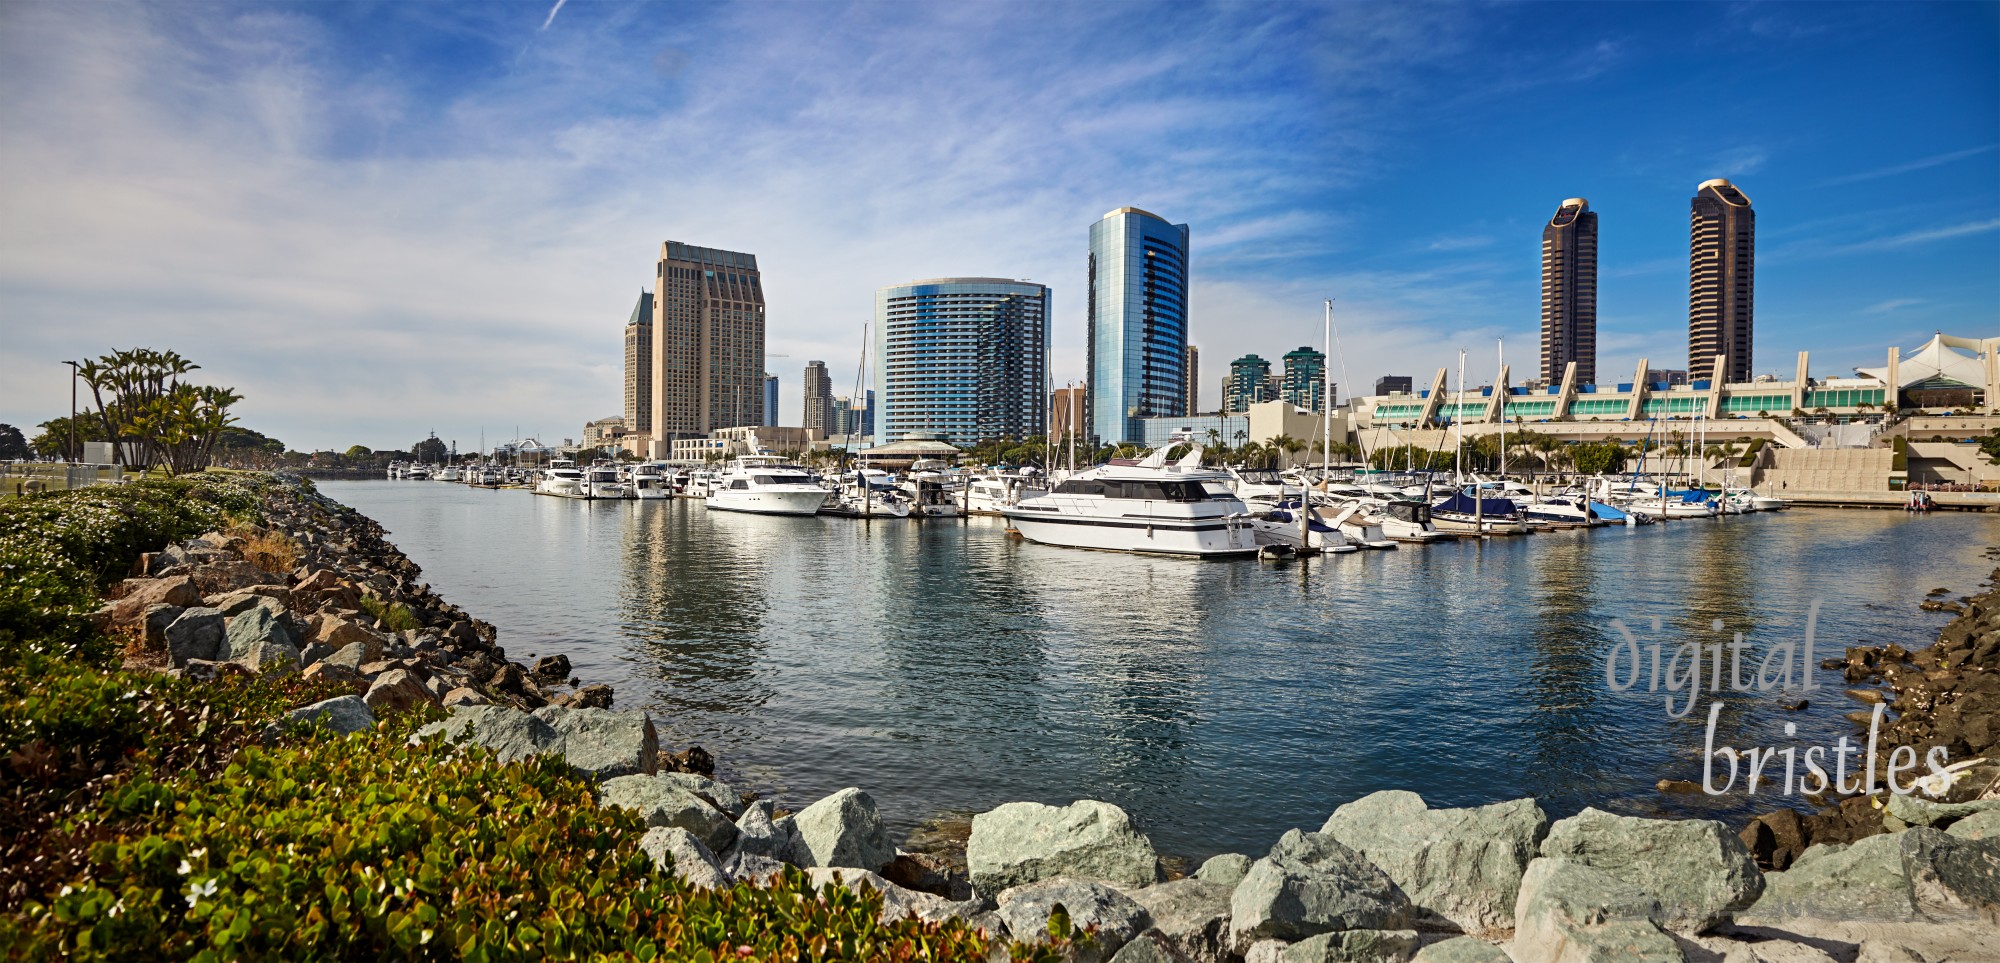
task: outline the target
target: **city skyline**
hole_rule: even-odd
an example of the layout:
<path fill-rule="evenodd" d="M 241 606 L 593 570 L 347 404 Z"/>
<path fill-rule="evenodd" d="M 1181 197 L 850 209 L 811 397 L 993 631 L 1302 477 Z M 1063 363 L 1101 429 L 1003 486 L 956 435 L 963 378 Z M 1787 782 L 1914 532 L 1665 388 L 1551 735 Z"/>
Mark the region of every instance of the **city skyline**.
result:
<path fill-rule="evenodd" d="M 417 6 L 10 4 L 1 35 L 0 176 L 0 310 L 11 335 L 0 348 L 0 419 L 29 428 L 66 406 L 68 361 L 138 344 L 177 349 L 246 394 L 242 422 L 301 448 L 402 445 L 433 430 L 462 442 L 518 424 L 526 434 L 558 438 L 619 407 L 619 326 L 663 236 L 757 253 L 768 275 L 769 350 L 795 358 L 847 356 L 876 286 L 899 278 L 997 272 L 1072 292 L 1086 289 L 1082 226 L 1117 205 L 1166 212 L 1199 235 L 1189 264 L 1190 338 L 1229 358 L 1218 329 L 1262 346 L 1316 341 L 1321 299 L 1334 296 L 1347 369 L 1361 385 L 1384 373 L 1423 373 L 1503 336 L 1519 382 L 1539 328 L 1539 267 L 1531 240 L 1555 198 L 1583 196 L 1616 220 L 1600 254 L 1598 368 L 1686 362 L 1688 187 L 1717 176 L 1745 185 L 1763 217 L 1753 349 L 1759 374 L 1810 347 L 1823 376 L 1874 363 L 1880 341 L 1920 344 L 1932 330 L 1990 329 L 2000 298 L 2000 65 L 1989 5 L 1153 6 L 1144 18 L 1093 8 L 705 7 L 663 24 L 637 6 Z M 1056 384 L 1085 380 L 1085 299 L 1056 301 L 1050 363 Z M 971 29 L 1014 39 L 998 51 L 941 62 L 920 52 Z M 1558 30 L 1575 55 L 1556 69 L 1519 51 Z M 1546 152 L 1549 117 L 1589 117 L 1590 134 Z M 1108 52 L 1088 39 L 1116 27 L 1129 41 Z M 1196 381 L 1202 409 L 1218 406 L 1213 376 Z M 780 411 L 797 412 L 799 384 L 785 380 Z M 677 158 L 669 173 L 647 159 L 664 149 Z"/>

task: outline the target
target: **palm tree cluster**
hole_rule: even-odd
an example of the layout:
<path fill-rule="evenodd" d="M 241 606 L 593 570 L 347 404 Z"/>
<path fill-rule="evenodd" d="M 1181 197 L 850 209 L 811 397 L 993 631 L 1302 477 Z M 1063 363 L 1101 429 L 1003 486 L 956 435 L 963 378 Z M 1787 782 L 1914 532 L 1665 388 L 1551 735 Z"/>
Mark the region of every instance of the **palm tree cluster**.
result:
<path fill-rule="evenodd" d="M 94 413 L 105 438 L 113 441 L 114 463 L 139 468 L 162 468 L 175 474 L 206 469 L 211 463 L 218 438 L 235 420 L 228 409 L 243 397 L 228 387 L 189 384 L 181 379 L 200 367 L 174 352 L 137 348 L 110 354 L 77 365 L 77 374 L 89 387 L 96 405 Z"/>

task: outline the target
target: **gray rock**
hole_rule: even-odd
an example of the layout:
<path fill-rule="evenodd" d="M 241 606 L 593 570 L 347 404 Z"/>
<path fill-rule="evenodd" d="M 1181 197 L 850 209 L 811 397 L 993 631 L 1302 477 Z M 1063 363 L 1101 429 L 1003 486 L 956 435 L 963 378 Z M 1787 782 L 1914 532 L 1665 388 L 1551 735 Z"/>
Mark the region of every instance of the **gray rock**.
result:
<path fill-rule="evenodd" d="M 1834 958 L 1816 947 L 1783 939 L 1772 939 L 1754 943 L 1727 942 L 1719 944 L 1713 940 L 1701 941 L 1701 947 L 1712 952 L 1719 948 L 1723 951 L 1720 963 L 1838 963 Z"/>
<path fill-rule="evenodd" d="M 1926 963 L 1924 957 L 1909 948 L 1896 943 L 1878 939 L 1870 939 L 1860 942 L 1854 963 Z"/>
<path fill-rule="evenodd" d="M 417 739 L 440 737 L 452 742 L 468 742 L 490 749 L 501 762 L 511 762 L 537 755 L 562 752 L 563 736 L 544 720 L 517 709 L 500 706 L 462 706 L 453 710 L 447 719 L 423 727 L 415 734 Z"/>
<path fill-rule="evenodd" d="M 1443 917 L 1468 934 L 1512 927 L 1521 876 L 1549 827 L 1548 817 L 1532 799 L 1521 799 L 1475 808 L 1430 810 L 1418 794 L 1404 791 L 1376 792 L 1338 808 L 1320 830 L 1368 858 L 1394 881 L 1417 907 Z"/>
<path fill-rule="evenodd" d="M 673 781 L 665 780 L 656 775 L 636 774 L 605 779 L 599 787 L 599 805 L 631 809 L 638 813 L 648 826 L 680 828 L 689 831 L 713 852 L 723 852 L 737 841 L 737 830 L 727 815 Z"/>
<path fill-rule="evenodd" d="M 1962 839 L 1932 828 L 1915 828 L 1900 834 L 1899 854 L 1905 876 L 1909 879 L 1917 912 L 1934 922 L 1987 919 L 2000 922 L 2000 841 Z"/>
<path fill-rule="evenodd" d="M 163 636 L 172 664 L 176 666 L 185 666 L 189 660 L 216 660 L 224 654 L 226 626 L 222 615 L 216 608 L 194 607 L 178 610 L 179 614 L 163 630 Z M 149 622 L 154 611 L 162 607 L 156 606 L 146 610 Z"/>
<path fill-rule="evenodd" d="M 2000 839 L 2000 811 L 1989 811 L 1968 816 L 1951 824 L 1946 832 L 1952 836 L 1970 839 Z"/>
<path fill-rule="evenodd" d="M 969 875 L 977 891 L 988 894 L 1044 879 L 1063 877 L 1096 879 L 1124 886 L 1146 886 L 1164 878 L 1150 840 L 1135 829 L 1126 813 L 1114 804 L 1082 799 L 1065 808 L 1029 802 L 1008 803 L 974 816 L 966 850 Z"/>
<path fill-rule="evenodd" d="M 1699 933 L 1753 904 L 1764 889 L 1763 876 L 1736 834 L 1714 820 L 1674 820 L 1625 817 L 1592 808 L 1552 825 L 1542 845 L 1543 855 L 1591 867 L 1638 887 L 1659 899 L 1666 914 L 1661 924 L 1670 930 Z"/>
<path fill-rule="evenodd" d="M 1203 863 L 1194 874 L 1196 878 L 1232 888 L 1240 883 L 1254 861 L 1249 856 L 1235 853 L 1225 853 L 1212 857 Z"/>
<path fill-rule="evenodd" d="M 334 650 L 330 647 L 318 642 L 310 642 L 302 649 L 300 657 L 302 665 L 308 667 L 320 663 L 333 654 Z"/>
<path fill-rule="evenodd" d="M 773 805 L 769 800 L 757 800 L 749 805 L 735 823 L 738 833 L 735 848 L 738 853 L 769 858 L 796 865 L 810 856 L 802 856 L 795 823 L 789 817 L 781 822 L 772 819 Z"/>
<path fill-rule="evenodd" d="M 226 616 L 235 616 L 253 607 L 267 604 L 280 614 L 285 608 L 282 600 L 269 593 L 275 591 L 289 594 L 288 590 L 278 586 L 256 586 L 251 588 L 231 592 L 219 596 L 207 603 L 211 607 L 218 609 Z"/>
<path fill-rule="evenodd" d="M 781 876 L 789 864 L 782 861 L 759 855 L 738 852 L 730 855 L 723 864 L 724 871 L 735 880 L 762 883 Z"/>
<path fill-rule="evenodd" d="M 1157 932 L 1182 956 L 1198 963 L 1220 963 L 1228 952 L 1230 901 L 1234 886 L 1213 882 L 1196 877 L 1176 880 L 1128 891 L 1127 895 L 1147 911 Z"/>
<path fill-rule="evenodd" d="M 643 711 L 619 712 L 597 709 L 576 709 L 546 705 L 533 713 L 562 736 L 562 751 L 566 762 L 580 773 L 600 779 L 655 771 L 658 745 L 656 730 L 648 714 Z"/>
<path fill-rule="evenodd" d="M 1555 858 L 1541 858 L 1530 864 L 1520 886 L 1513 954 L 1519 958 L 1550 963 L 1612 963 L 1616 961 L 1664 961 L 1684 963 L 1685 957 L 1675 939 L 1658 926 L 1666 914 L 1658 899 L 1640 887 L 1591 866 Z"/>
<path fill-rule="evenodd" d="M 283 642 L 261 639 L 252 642 L 246 652 L 232 660 L 261 675 L 296 673 L 300 670 L 299 652 L 294 646 Z"/>
<path fill-rule="evenodd" d="M 998 898 L 998 912 L 1017 939 L 1033 942 L 1047 940 L 1050 916 L 1059 905 L 1064 909 L 1074 930 L 1095 926 L 1097 951 L 1107 957 L 1152 925 L 1147 910 L 1118 890 L 1094 880 L 1058 877 L 1021 885 L 1002 892 Z"/>
<path fill-rule="evenodd" d="M 711 803 L 734 819 L 744 815 L 745 807 L 738 793 L 726 784 L 698 774 L 679 772 L 664 772 L 657 774 L 659 778 L 673 782 Z"/>
<path fill-rule="evenodd" d="M 1414 930 L 1387 930 L 1355 929 L 1317 935 L 1289 945 L 1280 956 L 1282 963 L 1409 963 L 1419 946 L 1419 936 Z"/>
<path fill-rule="evenodd" d="M 1406 897 L 1382 871 L 1353 850 L 1327 835 L 1289 830 L 1265 858 L 1255 862 L 1231 897 L 1231 943 L 1239 952 L 1264 939 L 1297 940 L 1327 932 L 1350 929 L 1401 929 L 1411 921 L 1414 912 Z"/>
<path fill-rule="evenodd" d="M 145 642 L 151 648 L 171 651 L 168 645 L 166 630 L 186 611 L 185 607 L 162 603 L 147 605 L 140 617 L 140 628 Z"/>
<path fill-rule="evenodd" d="M 1904 922 L 1918 920 L 1912 888 L 1903 868 L 1898 835 L 1869 836 L 1849 845 L 1823 844 L 1809 847 L 1786 871 L 1766 874 L 1766 886 L 1759 901 L 1739 916 L 1774 921 L 1801 918 L 1881 922 Z"/>
<path fill-rule="evenodd" d="M 913 916 L 919 920 L 937 922 L 953 918 L 973 920 L 984 911 L 984 904 L 977 901 L 955 902 L 933 894 L 917 892 L 898 886 L 874 872 L 855 868 L 816 867 L 806 870 L 809 882 L 816 889 L 829 885 L 837 885 L 858 892 L 864 889 L 872 889 L 881 894 L 884 904 L 878 920 L 887 923 Z"/>
<path fill-rule="evenodd" d="M 1498 946 L 1473 937 L 1457 937 L 1428 945 L 1419 949 L 1413 959 L 1413 963 L 1514 963 L 1509 955 Z"/>
<path fill-rule="evenodd" d="M 735 882 L 722 868 L 711 851 L 692 834 L 678 827 L 656 825 L 641 838 L 640 847 L 652 860 L 656 868 L 668 872 L 699 889 L 727 888 Z"/>
<path fill-rule="evenodd" d="M 259 605 L 245 610 L 240 614 L 228 620 L 225 640 L 227 661 L 243 661 L 259 642 L 283 646 L 291 650 L 295 661 L 298 651 L 292 631 L 272 608 Z"/>
<path fill-rule="evenodd" d="M 371 710 L 359 696 L 347 695 L 326 700 L 288 712 L 282 719 L 282 725 L 289 726 L 298 725 L 323 726 L 339 733 L 352 733 L 374 728 L 376 720 Z"/>
<path fill-rule="evenodd" d="M 1243 953 L 1244 963 L 1281 963 L 1283 951 L 1289 946 L 1288 942 L 1281 940 L 1262 940 L 1255 943 Z"/>
<path fill-rule="evenodd" d="M 1930 827 L 1942 829 L 1963 818 L 1984 812 L 2000 812 L 2000 799 L 1982 800 L 1954 803 L 1936 802 L 1911 795 L 1891 794 L 1883 814 L 1885 828 L 1893 833 L 1912 826 Z"/>
<path fill-rule="evenodd" d="M 883 824 L 872 797 L 858 788 L 849 787 L 814 803 L 792 817 L 799 839 L 799 854 L 811 867 L 850 867 L 877 871 L 895 858 L 895 849 L 888 841 Z"/>
<path fill-rule="evenodd" d="M 1110 958 L 1109 963 L 1191 963 L 1190 958 L 1181 952 L 1158 928 L 1145 931 L 1122 946 Z"/>

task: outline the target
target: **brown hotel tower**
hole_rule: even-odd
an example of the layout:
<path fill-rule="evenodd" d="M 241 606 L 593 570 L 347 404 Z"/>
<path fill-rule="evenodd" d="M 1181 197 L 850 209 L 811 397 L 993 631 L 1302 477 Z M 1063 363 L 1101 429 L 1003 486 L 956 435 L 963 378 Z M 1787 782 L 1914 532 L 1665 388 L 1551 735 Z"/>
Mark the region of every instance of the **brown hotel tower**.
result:
<path fill-rule="evenodd" d="M 760 425 L 764 422 L 765 342 L 765 303 L 755 256 L 667 241 L 657 266 L 652 337 L 652 418 L 653 458 L 667 458 L 673 438 L 702 435 L 719 428 Z"/>
<path fill-rule="evenodd" d="M 1689 336 L 1689 378 L 1707 378 L 1717 355 L 1727 356 L 1722 378 L 1725 383 L 1748 383 L 1752 376 L 1755 218 L 1750 199 L 1726 179 L 1711 179 L 1700 184 L 1691 204 Z"/>
<path fill-rule="evenodd" d="M 1595 384 L 1595 340 L 1597 313 L 1598 219 L 1584 198 L 1565 199 L 1544 230 L 1542 242 L 1542 379 L 1550 384 L 1561 384 L 1568 362 L 1576 363 L 1578 384 Z"/>

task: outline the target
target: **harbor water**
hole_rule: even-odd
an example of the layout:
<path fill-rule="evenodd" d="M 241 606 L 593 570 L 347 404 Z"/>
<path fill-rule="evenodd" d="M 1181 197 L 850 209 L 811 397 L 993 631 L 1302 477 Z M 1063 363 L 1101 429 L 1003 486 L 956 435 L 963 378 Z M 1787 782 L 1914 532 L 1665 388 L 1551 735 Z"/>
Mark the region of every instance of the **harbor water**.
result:
<path fill-rule="evenodd" d="M 1701 780 L 1709 699 L 1725 703 L 1714 744 L 1748 748 L 1829 746 L 1855 731 L 1840 675 L 1817 664 L 1860 642 L 1926 645 L 1950 616 L 1917 609 L 1934 587 L 1968 595 L 1993 571 L 2000 517 L 1810 510 L 1454 543 L 1295 561 L 1202 562 L 1061 549 L 1009 538 L 1002 519 L 914 522 L 709 513 L 699 501 L 587 502 L 418 481 L 325 481 L 322 491 L 380 521 L 441 595 L 496 625 L 510 659 L 562 652 L 583 681 L 613 684 L 619 709 L 651 709 L 666 748 L 700 743 L 718 757 L 718 777 L 796 808 L 850 784 L 870 791 L 898 839 L 920 824 L 1017 800 L 1105 799 L 1126 808 L 1162 851 L 1196 860 L 1221 851 L 1260 852 L 1287 827 L 1316 828 L 1337 805 L 1378 789 L 1414 789 L 1434 806 L 1476 805 L 1532 794 L 1558 817 L 1590 805 L 1627 813 L 1732 816 L 1805 802 L 1768 782 L 1755 794 L 1660 793 L 1659 779 Z M 1644 680 L 1619 693 L 1606 682 L 1606 657 L 1630 632 L 1639 646 L 1726 642 L 1743 632 L 1745 674 L 1788 642 L 1799 654 L 1813 602 L 1818 601 L 1811 690 L 1722 691 L 1675 719 Z"/>

